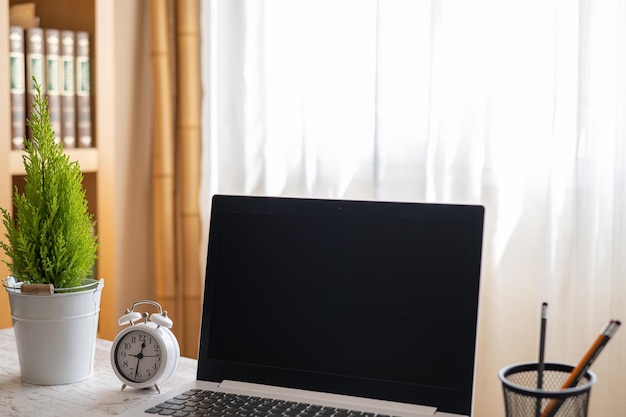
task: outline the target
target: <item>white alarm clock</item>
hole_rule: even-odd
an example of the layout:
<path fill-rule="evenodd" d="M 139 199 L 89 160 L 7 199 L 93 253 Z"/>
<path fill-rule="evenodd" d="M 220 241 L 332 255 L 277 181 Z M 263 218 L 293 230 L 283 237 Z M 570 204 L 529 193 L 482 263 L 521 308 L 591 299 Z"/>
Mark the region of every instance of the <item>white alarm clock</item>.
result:
<path fill-rule="evenodd" d="M 137 388 L 155 387 L 160 394 L 160 389 L 159 385 L 171 377 L 179 362 L 180 352 L 178 341 L 170 329 L 173 323 L 158 303 L 148 300 L 142 300 L 134 303 L 118 321 L 119 325 L 130 324 L 119 333 L 114 339 L 110 357 L 113 370 L 116 375 L 123 383 L 122 390 L 129 386 Z M 135 311 L 135 307 L 142 304 L 150 304 L 158 308 L 158 312 L 150 315 L 146 312 L 142 314 Z M 140 323 L 135 324 L 139 319 L 143 319 Z"/>

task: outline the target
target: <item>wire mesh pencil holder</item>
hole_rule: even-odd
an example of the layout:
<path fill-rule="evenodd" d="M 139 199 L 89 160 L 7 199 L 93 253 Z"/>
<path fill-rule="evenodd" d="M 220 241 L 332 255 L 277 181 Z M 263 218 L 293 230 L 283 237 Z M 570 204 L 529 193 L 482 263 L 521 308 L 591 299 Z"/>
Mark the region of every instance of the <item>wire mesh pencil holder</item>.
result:
<path fill-rule="evenodd" d="M 591 386 L 596 382 L 596 375 L 592 371 L 587 371 L 576 386 L 571 388 L 561 388 L 570 375 L 575 366 L 557 363 L 546 363 L 544 368 L 542 389 L 538 389 L 538 363 L 522 363 L 509 366 L 500 370 L 499 377 L 503 385 L 505 408 L 507 417 L 587 417 Z"/>

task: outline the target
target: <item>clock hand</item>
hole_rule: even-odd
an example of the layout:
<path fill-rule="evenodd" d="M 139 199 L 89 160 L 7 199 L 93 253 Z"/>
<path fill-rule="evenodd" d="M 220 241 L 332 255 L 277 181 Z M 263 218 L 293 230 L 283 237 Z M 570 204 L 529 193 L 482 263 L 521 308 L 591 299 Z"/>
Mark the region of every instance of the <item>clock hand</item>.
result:
<path fill-rule="evenodd" d="M 141 351 L 136 355 L 130 355 L 137 357 L 137 364 L 135 372 L 136 378 L 138 377 L 139 365 L 140 360 L 143 358 L 143 351 L 145 347 L 145 342 L 142 342 L 141 349 Z M 138 382 L 140 381 L 135 381 Z"/>
<path fill-rule="evenodd" d="M 144 354 L 133 355 L 131 354 L 127 356 L 130 356 L 135 357 L 140 359 L 144 358 L 155 357 L 159 357 L 159 355 L 142 355 Z"/>
<path fill-rule="evenodd" d="M 146 345 L 145 346 L 145 342 L 142 342 L 141 349 L 141 350 L 137 356 L 140 360 L 143 356 L 143 351 Z"/>
<path fill-rule="evenodd" d="M 128 354 L 128 356 L 140 358 L 151 357 L 155 357 L 158 355 L 145 355 L 141 353 L 137 354 Z"/>
<path fill-rule="evenodd" d="M 136 357 L 140 359 L 144 357 L 146 357 L 146 356 L 145 354 L 144 356 L 142 352 L 145 347 L 145 343 L 146 342 L 142 343 L 142 347 L 141 351 L 137 354 L 128 354 L 128 356 Z"/>
<path fill-rule="evenodd" d="M 142 358 L 153 357 L 157 357 L 160 355 L 145 355 L 141 352 L 137 353 L 139 354 L 128 354 L 128 356 L 136 357 L 140 359 Z M 143 351 L 143 347 L 146 347 L 142 345 L 142 349 Z"/>

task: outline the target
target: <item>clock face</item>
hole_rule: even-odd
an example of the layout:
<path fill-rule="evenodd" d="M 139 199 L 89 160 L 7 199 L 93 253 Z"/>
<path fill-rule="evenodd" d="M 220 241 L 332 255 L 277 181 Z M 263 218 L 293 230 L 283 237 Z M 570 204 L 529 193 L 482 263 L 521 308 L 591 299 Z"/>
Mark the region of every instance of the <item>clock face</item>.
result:
<path fill-rule="evenodd" d="M 115 348 L 114 358 L 117 369 L 122 376 L 131 382 L 140 383 L 148 381 L 156 375 L 161 365 L 161 347 L 155 337 L 148 332 L 141 330 L 134 330 L 127 333 L 119 339 Z"/>

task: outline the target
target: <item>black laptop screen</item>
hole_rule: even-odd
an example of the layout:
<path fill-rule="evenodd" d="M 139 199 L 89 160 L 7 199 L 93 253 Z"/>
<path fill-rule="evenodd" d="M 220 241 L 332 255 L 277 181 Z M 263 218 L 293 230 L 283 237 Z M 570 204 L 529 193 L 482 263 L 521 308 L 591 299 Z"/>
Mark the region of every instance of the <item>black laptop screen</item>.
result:
<path fill-rule="evenodd" d="M 482 234 L 484 210 L 478 206 L 255 197 L 215 196 L 213 200 L 198 378 L 215 381 L 229 379 L 435 406 L 441 411 L 470 414 L 473 382 Z"/>

